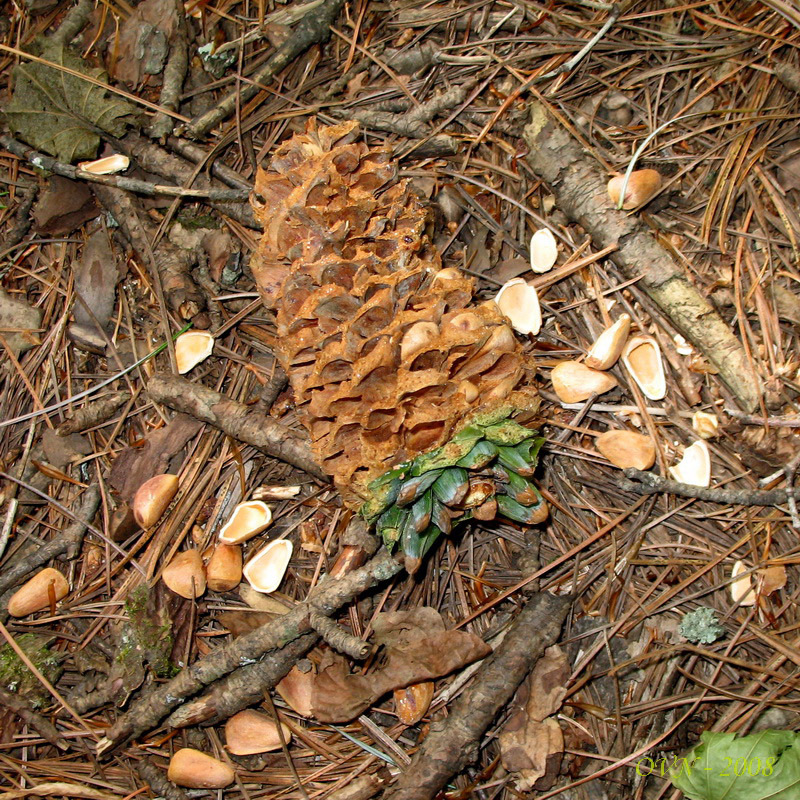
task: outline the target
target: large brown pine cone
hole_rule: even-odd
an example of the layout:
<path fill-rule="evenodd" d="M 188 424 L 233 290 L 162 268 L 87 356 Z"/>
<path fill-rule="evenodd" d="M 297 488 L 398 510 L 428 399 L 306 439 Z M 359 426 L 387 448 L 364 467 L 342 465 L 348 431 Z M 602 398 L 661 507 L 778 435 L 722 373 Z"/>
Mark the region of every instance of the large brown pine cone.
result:
<path fill-rule="evenodd" d="M 533 414 L 539 405 L 532 379 L 534 368 L 493 300 L 473 305 L 474 282 L 456 269 L 442 269 L 440 257 L 425 234 L 429 216 L 406 180 L 397 180 L 395 163 L 387 148 L 370 149 L 360 140 L 357 122 L 320 128 L 311 123 L 306 133 L 293 136 L 278 148 L 268 170 L 259 170 L 252 202 L 265 231 L 251 265 L 266 305 L 277 313 L 277 355 L 289 376 L 303 424 L 308 428 L 319 464 L 333 477 L 347 504 L 358 508 L 369 496 L 368 483 L 394 466 L 444 444 L 476 415 L 502 408 Z"/>

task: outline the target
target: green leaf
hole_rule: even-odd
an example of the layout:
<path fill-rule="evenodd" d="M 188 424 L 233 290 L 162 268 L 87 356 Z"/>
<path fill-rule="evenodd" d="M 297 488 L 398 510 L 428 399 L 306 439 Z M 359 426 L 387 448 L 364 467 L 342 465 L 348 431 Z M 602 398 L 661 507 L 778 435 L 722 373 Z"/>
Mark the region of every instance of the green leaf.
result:
<path fill-rule="evenodd" d="M 13 68 L 14 88 L 13 96 L 4 113 L 13 132 L 30 145 L 68 163 L 81 159 L 91 159 L 96 155 L 102 131 L 120 138 L 129 124 L 134 123 L 135 108 L 126 101 L 108 94 L 107 90 L 79 77 L 39 63 L 30 62 Z M 63 46 L 45 42 L 36 54 L 49 61 L 105 82 L 106 76 L 103 70 L 90 67 L 88 63 Z"/>
<path fill-rule="evenodd" d="M 520 504 L 527 506 L 539 505 L 542 501 L 542 497 L 534 485 L 523 477 L 513 472 L 508 472 L 507 494 Z"/>
<path fill-rule="evenodd" d="M 507 518 L 525 524 L 535 524 L 537 520 L 541 519 L 538 506 L 531 507 L 522 505 L 507 495 L 499 494 L 496 496 L 498 513 Z"/>
<path fill-rule="evenodd" d="M 411 468 L 410 475 L 418 476 L 432 470 L 451 466 L 469 453 L 482 436 L 480 432 L 475 433 L 470 429 L 462 432 L 444 445 L 428 453 L 422 454 L 415 459 Z"/>
<path fill-rule="evenodd" d="M 800 735 L 785 730 L 767 730 L 737 738 L 735 734 L 706 732 L 701 735 L 701 743 L 671 771 L 671 779 L 674 786 L 682 791 L 689 800 L 796 800 L 800 795 Z"/>
<path fill-rule="evenodd" d="M 360 514 L 370 523 L 380 514 L 396 502 L 402 482 L 405 476 L 408 465 L 403 464 L 374 480 L 369 484 L 368 489 L 371 493 L 371 497 L 361 506 Z"/>
<path fill-rule="evenodd" d="M 415 529 L 420 534 L 427 528 L 431 521 L 433 499 L 430 489 L 416 500 L 410 508 L 410 516 Z"/>
<path fill-rule="evenodd" d="M 387 547 L 391 549 L 400 538 L 409 512 L 393 505 L 390 509 L 380 516 L 376 524 L 377 531 L 382 538 Z"/>

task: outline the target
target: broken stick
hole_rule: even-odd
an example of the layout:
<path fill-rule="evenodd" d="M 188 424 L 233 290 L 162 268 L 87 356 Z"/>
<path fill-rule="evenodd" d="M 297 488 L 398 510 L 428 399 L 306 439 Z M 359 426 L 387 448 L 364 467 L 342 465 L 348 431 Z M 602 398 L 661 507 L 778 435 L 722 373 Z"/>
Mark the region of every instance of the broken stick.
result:
<path fill-rule="evenodd" d="M 745 410 L 752 411 L 757 406 L 761 393 L 760 381 L 748 359 L 741 342 L 732 333 L 729 326 L 692 285 L 683 271 L 638 218 L 616 209 L 606 191 L 607 178 L 583 148 L 540 102 L 532 106 L 531 121 L 524 131 L 524 139 L 529 148 L 527 159 L 533 169 L 555 192 L 557 207 L 585 228 L 599 248 L 617 244 L 617 249 L 610 257 L 629 279 L 640 278 L 640 284 L 680 333 L 695 345 L 718 371 L 719 376 Z"/>

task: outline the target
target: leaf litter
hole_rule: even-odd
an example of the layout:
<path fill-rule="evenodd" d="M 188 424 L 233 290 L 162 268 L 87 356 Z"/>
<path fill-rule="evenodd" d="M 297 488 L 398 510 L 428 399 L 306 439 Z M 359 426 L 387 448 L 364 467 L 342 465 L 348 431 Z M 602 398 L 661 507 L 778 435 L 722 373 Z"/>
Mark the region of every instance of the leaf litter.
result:
<path fill-rule="evenodd" d="M 718 10 L 665 8 L 655 2 L 619 13 L 572 2 L 550 11 L 497 6 L 355 6 L 334 20 L 332 38 L 293 58 L 257 99 L 237 103 L 198 140 L 166 140 L 142 179 L 179 186 L 215 146 L 218 156 L 207 172 L 213 190 L 248 187 L 276 147 L 320 111 L 360 120 L 364 138 L 400 153 L 399 168 L 428 201 L 430 228 L 447 266 L 479 272 L 478 297 L 488 301 L 507 280 L 518 276 L 536 288 L 542 308 L 542 332 L 521 339 L 536 365 L 547 444 L 534 479 L 552 507 L 542 526 L 479 522 L 438 541 L 414 579 L 400 575 L 348 606 L 335 620 L 344 633 L 374 645 L 381 614 L 437 608 L 447 634 L 463 630 L 495 649 L 535 577 L 540 590 L 572 597 L 572 612 L 561 641 L 569 666 L 546 716 L 517 702 L 480 743 L 476 765 L 453 778 L 447 797 L 516 797 L 515 777 L 498 757 L 515 713 L 529 762 L 551 782 L 544 797 L 656 797 L 670 791 L 666 775 L 637 771 L 631 753 L 678 760 L 704 737 L 691 756 L 718 775 L 733 755 L 785 765 L 774 774 L 674 781 L 691 798 L 790 796 L 794 756 L 797 583 L 796 512 L 789 506 L 726 505 L 662 494 L 647 499 L 619 487 L 619 474 L 597 456 L 593 441 L 608 429 L 640 432 L 653 443 L 660 475 L 696 440 L 691 418 L 699 410 L 718 417 L 717 435 L 709 441 L 712 485 L 746 491 L 793 484 L 799 454 L 798 379 L 796 115 L 799 95 L 787 79 L 799 31 L 770 4 Z M 38 545 L 57 541 L 90 486 L 101 486 L 103 507 L 76 553 L 52 564 L 71 576 L 67 599 L 4 629 L 18 644 L 44 626 L 60 668 L 47 676 L 72 710 L 50 702 L 46 688 L 35 694 L 71 749 L 65 759 L 36 730 L 36 717 L 3 716 L 3 757 L 8 773 L 30 781 L 37 792 L 82 796 L 128 795 L 145 787 L 135 769 L 143 744 L 163 776 L 172 751 L 187 746 L 218 755 L 224 725 L 178 729 L 156 724 L 98 772 L 79 746 L 183 665 L 200 663 L 229 642 L 277 624 L 280 616 L 250 610 L 236 592 L 208 594 L 196 604 L 167 592 L 157 575 L 174 554 L 194 547 L 208 553 L 236 501 L 264 486 L 300 485 L 299 496 L 269 500 L 275 521 L 264 537 L 286 536 L 297 545 L 286 577 L 271 601 L 288 610 L 298 607 L 343 554 L 358 559 L 364 551 L 348 538 L 348 513 L 328 484 L 261 454 L 253 445 L 174 413 L 146 392 L 151 375 L 173 372 L 170 347 L 111 386 L 132 392 L 122 406 L 80 403 L 2 428 L 3 503 L 0 542 L 3 575 L 35 561 Z M 255 299 L 247 262 L 261 234 L 212 205 L 184 193 L 180 205 L 213 218 L 231 245 L 174 273 L 199 288 L 190 305 L 159 281 L 160 235 L 174 220 L 167 203 L 134 195 L 114 206 L 107 195 L 67 179 L 46 228 L 24 228 L 19 247 L 2 254 L 3 294 L 21 311 L 4 323 L 3 420 L 59 404 L 116 374 L 181 330 L 183 307 L 196 327 L 216 333 L 217 350 L 190 378 L 235 400 L 237 414 L 260 413 L 302 441 L 302 429 L 276 360 L 274 321 Z M 663 189 L 637 214 L 734 333 L 762 383 L 758 409 L 741 409 L 707 361 L 685 352 L 668 317 L 648 296 L 560 205 L 559 192 L 531 174 L 524 138 L 529 81 L 571 127 L 606 180 L 625 170 L 647 135 L 674 119 L 647 143 L 635 167 L 659 171 Z M 333 654 L 324 643 L 308 654 L 314 663 L 337 662 L 344 696 L 327 698 L 333 710 L 356 710 L 338 729 L 287 710 L 294 736 L 286 755 L 231 757 L 242 781 L 225 796 L 339 797 L 348 779 L 378 770 L 369 750 L 410 756 L 477 673 L 474 666 L 435 676 L 431 709 L 411 728 L 398 721 L 382 665 L 393 663 L 387 646 L 363 663 Z M 110 134 L 125 147 L 135 108 L 112 92 L 52 67 L 24 61 L 4 64 L 5 110 L 14 136 L 66 163 L 94 158 Z M 632 335 L 654 337 L 663 354 L 668 390 L 664 400 L 644 399 L 620 366 L 609 369 L 619 386 L 572 407 L 555 399 L 548 375 L 559 362 L 582 359 L 592 343 L 623 312 L 632 318 Z M 188 45 L 239 54 L 245 74 L 259 67 L 262 29 L 291 34 L 298 23 L 264 7 L 255 21 L 241 4 L 218 9 L 202 4 L 188 9 Z M 50 17 L 14 14 L 2 41 L 102 81 L 114 65 L 113 39 L 97 36 L 101 18 L 85 16 L 81 50 L 36 43 L 36 36 L 89 6 L 79 3 Z M 181 491 L 159 522 L 146 532 L 124 527 L 113 543 L 112 515 L 147 477 L 166 471 L 181 475 Z M 23 187 L 46 186 L 37 166 L 1 143 L 2 231 L 14 230 Z M 232 83 L 213 84 L 197 59 L 190 61 L 178 112 L 197 121 L 231 96 Z M 129 649 L 132 603 L 147 584 L 155 629 L 171 620 L 171 641 L 145 655 L 140 643 Z M 169 67 L 154 50 L 131 74 L 135 93 L 150 104 L 167 88 Z M 558 264 L 546 275 L 526 272 L 530 236 L 544 226 L 559 234 Z M 92 352 L 62 335 L 67 325 L 94 323 L 77 298 L 89 288 L 90 306 L 111 342 Z M 111 255 L 93 256 L 87 216 L 95 216 L 104 207 Z M 151 37 L 125 3 L 117 6 L 133 52 Z M 72 447 L 48 433 L 77 412 L 89 411 Z M 749 573 L 745 608 L 731 597 L 732 569 L 740 561 Z M 610 21 L 578 65 L 552 75 Z M 103 270 L 98 286 L 78 278 L 93 259 Z M 677 626 L 698 611 L 708 619 L 695 630 Z M 76 215 L 63 224 L 56 217 L 80 194 Z M 415 140 L 397 123 L 413 111 Z M 400 659 L 403 682 L 423 680 Z M 461 105 L 442 109 L 440 97 L 456 97 Z M 264 546 L 259 538 L 244 548 L 246 557 Z M 137 214 L 149 239 L 135 238 Z"/>

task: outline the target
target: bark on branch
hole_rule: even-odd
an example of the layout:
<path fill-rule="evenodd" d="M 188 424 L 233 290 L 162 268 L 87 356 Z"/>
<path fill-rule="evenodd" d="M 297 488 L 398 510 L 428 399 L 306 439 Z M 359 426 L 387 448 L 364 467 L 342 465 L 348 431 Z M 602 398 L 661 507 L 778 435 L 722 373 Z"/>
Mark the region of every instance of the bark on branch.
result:
<path fill-rule="evenodd" d="M 314 461 L 307 438 L 254 410 L 200 384 L 193 383 L 183 378 L 162 375 L 151 378 L 147 387 L 147 392 L 151 399 L 216 427 L 232 437 L 256 447 L 269 455 L 284 461 L 318 478 L 327 481 L 328 477 Z"/>
<path fill-rule="evenodd" d="M 777 506 L 787 502 L 791 493 L 795 500 L 800 500 L 800 488 L 789 490 L 782 488 L 768 490 L 707 488 L 688 484 L 664 478 L 653 473 L 631 468 L 623 470 L 627 480 L 617 480 L 620 489 L 640 495 L 649 495 L 661 493 L 670 494 L 686 498 L 693 498 L 724 505 L 759 506 Z"/>
<path fill-rule="evenodd" d="M 757 405 L 761 392 L 760 384 L 741 343 L 732 333 L 729 326 L 691 284 L 686 275 L 646 227 L 635 217 L 615 208 L 606 191 L 607 178 L 579 144 L 540 103 L 533 106 L 530 124 L 525 128 L 524 137 L 529 149 L 527 158 L 533 169 L 556 193 L 558 207 L 586 229 L 600 249 L 615 243 L 619 248 L 610 256 L 629 279 L 641 278 L 640 284 L 678 330 L 699 349 L 717 370 L 721 378 L 745 410 L 752 411 Z"/>

